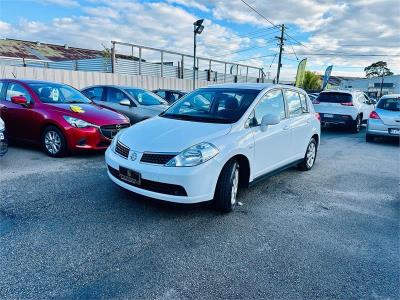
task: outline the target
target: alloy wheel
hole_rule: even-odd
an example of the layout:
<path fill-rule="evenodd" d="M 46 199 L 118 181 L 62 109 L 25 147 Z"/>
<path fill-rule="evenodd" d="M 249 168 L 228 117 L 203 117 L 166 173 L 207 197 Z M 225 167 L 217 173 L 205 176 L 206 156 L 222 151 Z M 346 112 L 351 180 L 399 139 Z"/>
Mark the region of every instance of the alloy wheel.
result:
<path fill-rule="evenodd" d="M 312 167 L 315 161 L 316 153 L 316 147 L 314 142 L 310 143 L 307 150 L 306 159 L 307 167 L 310 168 Z"/>
<path fill-rule="evenodd" d="M 57 154 L 60 151 L 61 147 L 61 139 L 58 133 L 54 131 L 48 131 L 45 136 L 45 146 L 48 152 L 52 154 L 53 155 Z"/>
<path fill-rule="evenodd" d="M 231 195 L 231 204 L 234 205 L 235 205 L 237 197 L 238 188 L 239 184 L 239 171 L 237 167 L 235 167 L 234 171 L 234 175 L 232 184 Z"/>

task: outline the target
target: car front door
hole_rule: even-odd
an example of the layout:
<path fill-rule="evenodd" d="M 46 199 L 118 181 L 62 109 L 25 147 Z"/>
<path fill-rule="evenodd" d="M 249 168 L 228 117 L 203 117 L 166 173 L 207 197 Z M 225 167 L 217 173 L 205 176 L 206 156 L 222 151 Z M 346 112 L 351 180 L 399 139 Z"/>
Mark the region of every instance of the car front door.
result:
<path fill-rule="evenodd" d="M 39 122 L 35 122 L 37 115 L 34 110 L 34 104 L 31 96 L 25 87 L 18 83 L 14 82 L 9 82 L 6 87 L 6 92 L 2 94 L 0 101 L 1 116 L 5 122 L 8 133 L 11 138 L 26 140 L 34 140 L 37 138 L 35 133 L 39 130 Z M 24 96 L 27 100 L 27 105 L 22 105 L 14 103 L 10 99 L 14 96 Z"/>
<path fill-rule="evenodd" d="M 312 131 L 312 115 L 309 110 L 306 96 L 304 94 L 294 90 L 289 89 L 285 89 L 284 92 L 285 98 L 287 105 L 290 122 L 291 132 L 292 136 L 290 150 L 291 148 L 291 160 L 299 159 L 303 157 L 305 153 L 307 146 L 309 142 L 310 134 Z"/>
<path fill-rule="evenodd" d="M 115 110 L 127 116 L 130 120 L 132 125 L 133 124 L 142 120 L 137 107 L 134 101 L 123 91 L 119 89 L 111 87 L 108 87 L 107 89 L 105 106 Z M 122 105 L 120 101 L 129 101 L 131 105 Z"/>
<path fill-rule="evenodd" d="M 286 164 L 290 158 L 290 140 L 291 136 L 290 129 L 290 120 L 287 118 L 284 99 L 281 89 L 276 89 L 267 92 L 262 98 L 256 106 L 251 117 L 249 124 L 253 133 L 254 139 L 254 157 L 253 168 L 255 177 L 257 177 L 274 170 Z M 262 118 L 268 114 L 279 116 L 280 122 L 275 125 L 269 125 L 265 131 L 262 131 L 260 126 Z"/>

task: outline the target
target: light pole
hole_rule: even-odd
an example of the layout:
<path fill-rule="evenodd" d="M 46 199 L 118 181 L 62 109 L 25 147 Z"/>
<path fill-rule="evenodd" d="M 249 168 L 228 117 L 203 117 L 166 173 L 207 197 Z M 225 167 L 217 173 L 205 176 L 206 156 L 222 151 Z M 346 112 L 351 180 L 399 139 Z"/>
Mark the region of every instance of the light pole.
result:
<path fill-rule="evenodd" d="M 204 27 L 202 24 L 204 20 L 205 19 L 200 19 L 193 23 L 194 27 L 194 45 L 193 64 L 193 90 L 197 89 L 196 88 L 196 36 L 197 34 L 201 34 L 204 28 Z"/>

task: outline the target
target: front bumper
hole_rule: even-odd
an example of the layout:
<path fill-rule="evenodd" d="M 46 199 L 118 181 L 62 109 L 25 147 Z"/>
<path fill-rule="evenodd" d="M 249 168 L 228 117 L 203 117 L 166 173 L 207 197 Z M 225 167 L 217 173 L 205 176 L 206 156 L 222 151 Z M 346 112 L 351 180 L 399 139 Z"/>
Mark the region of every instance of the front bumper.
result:
<path fill-rule="evenodd" d="M 213 200 L 216 184 L 222 167 L 217 160 L 212 159 L 200 165 L 193 167 L 166 167 L 159 165 L 146 164 L 139 162 L 143 153 L 137 153 L 137 159 L 134 161 L 124 158 L 116 154 L 109 148 L 108 148 L 105 154 L 105 158 L 108 168 L 108 174 L 111 180 L 120 186 L 133 192 L 149 197 L 171 202 L 180 203 L 195 203 Z M 122 167 L 139 172 L 142 179 L 147 183 L 142 186 L 136 186 L 122 180 L 113 170 L 118 170 Z M 163 191 L 152 188 L 157 184 L 163 187 L 181 187 L 185 192 L 185 196 L 172 195 L 168 190 Z"/>
<path fill-rule="evenodd" d="M 389 128 L 391 128 L 400 129 L 400 126 L 396 125 L 387 125 L 382 122 L 382 120 L 376 119 L 368 119 L 367 128 L 367 134 L 382 136 L 399 137 L 399 135 L 394 135 L 389 133 Z"/>
<path fill-rule="evenodd" d="M 111 144 L 112 138 L 103 135 L 99 127 L 76 128 L 76 127 L 69 126 L 64 128 L 68 146 L 69 149 L 73 151 L 86 150 L 105 150 Z M 129 126 L 129 124 L 123 124 L 123 126 Z"/>

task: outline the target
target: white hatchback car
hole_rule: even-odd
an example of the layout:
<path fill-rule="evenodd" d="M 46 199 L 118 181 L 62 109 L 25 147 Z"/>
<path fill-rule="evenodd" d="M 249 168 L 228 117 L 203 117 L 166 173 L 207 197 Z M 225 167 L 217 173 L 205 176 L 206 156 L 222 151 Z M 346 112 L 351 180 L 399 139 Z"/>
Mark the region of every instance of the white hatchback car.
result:
<path fill-rule="evenodd" d="M 360 131 L 362 123 L 367 121 L 370 114 L 374 109 L 373 103 L 362 91 L 338 90 L 334 90 L 321 92 L 317 98 L 313 100 L 313 103 L 316 111 L 320 114 L 321 120 L 321 124 L 324 126 L 338 125 L 348 127 L 352 132 L 356 133 Z"/>
<path fill-rule="evenodd" d="M 105 155 L 109 176 L 115 183 L 128 190 L 147 196 L 168 201 L 182 203 L 192 203 L 213 200 L 220 211 L 231 211 L 237 204 L 237 192 L 239 187 L 245 187 L 256 180 L 293 165 L 297 165 L 303 170 L 310 170 L 314 164 L 320 139 L 320 120 L 307 95 L 303 90 L 288 86 L 268 84 L 222 84 L 199 89 L 181 98 L 161 115 L 137 124 L 117 134 Z"/>

